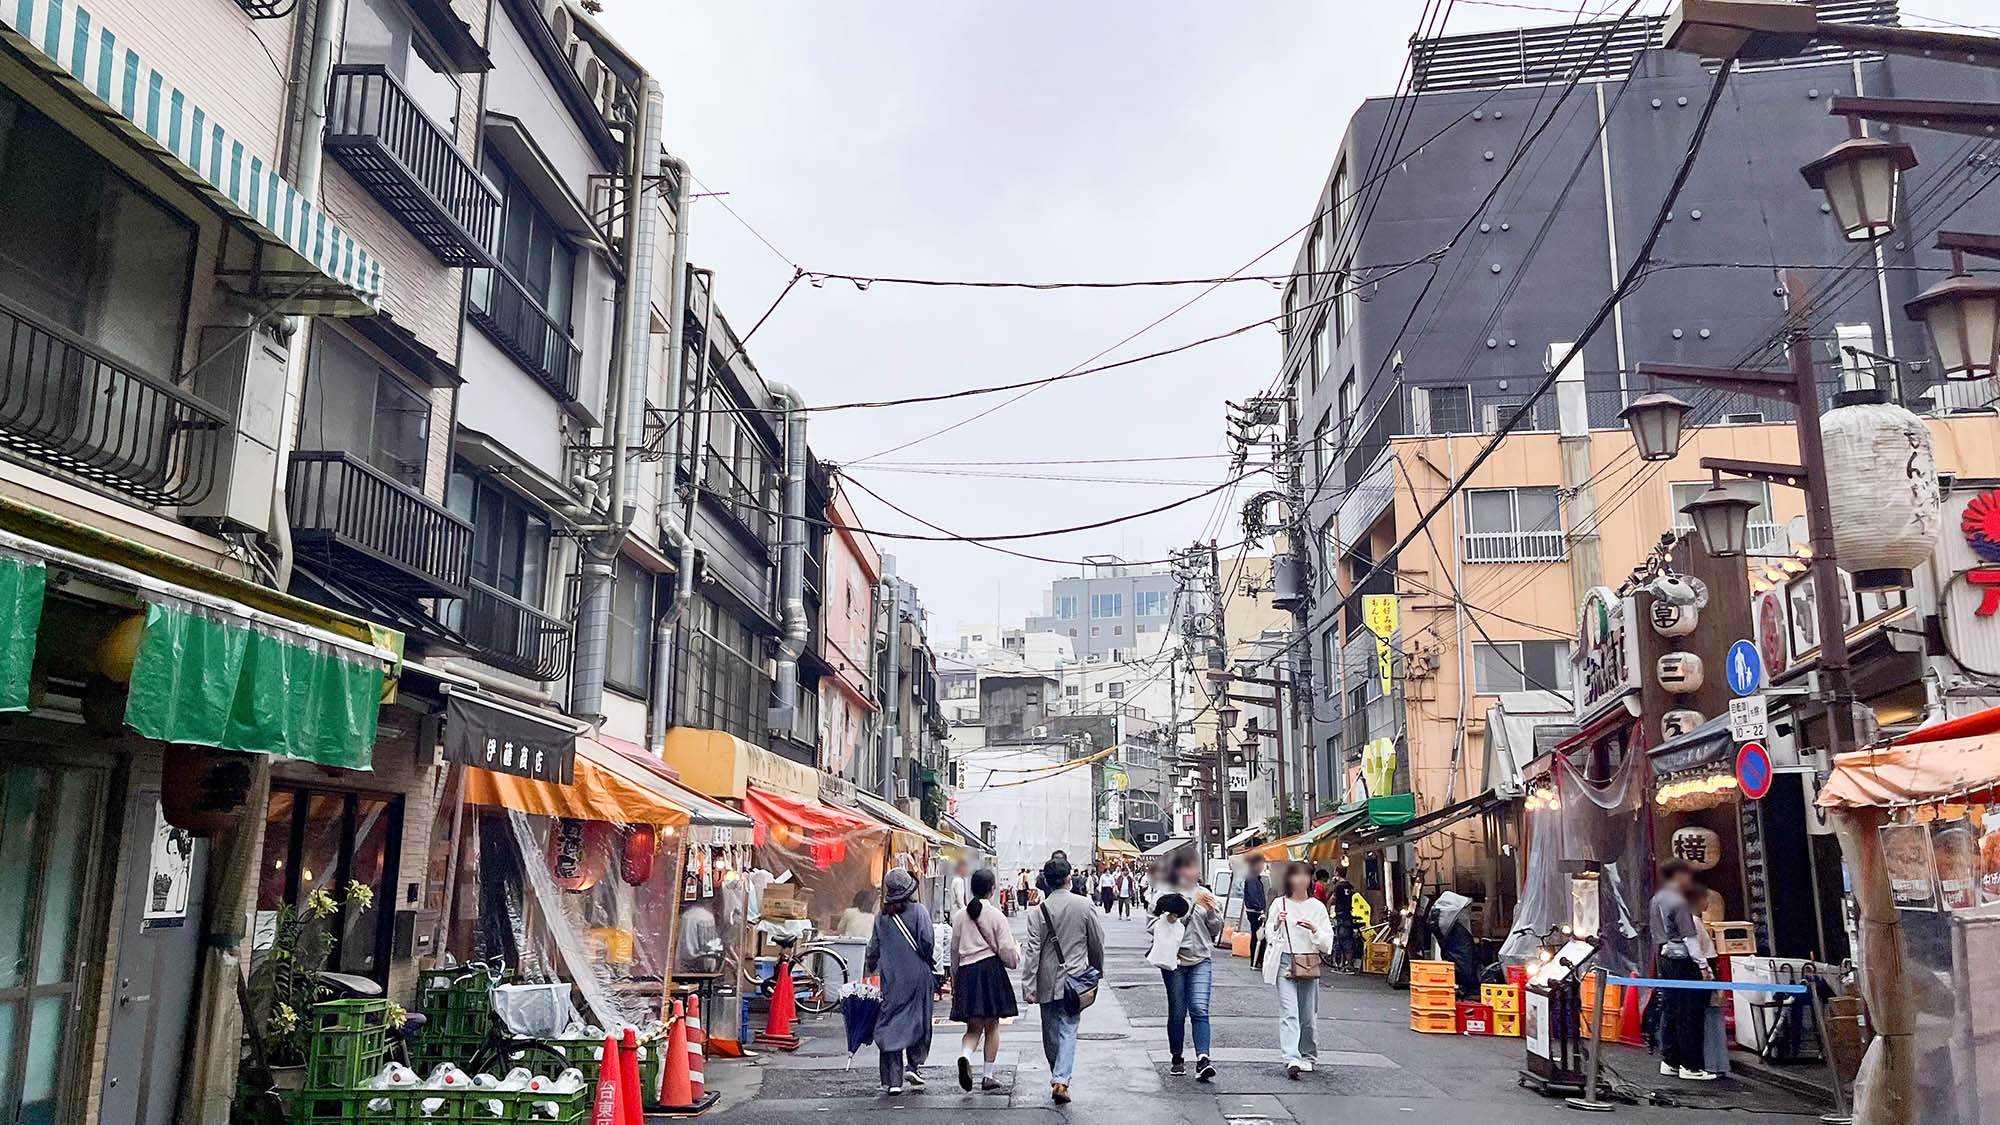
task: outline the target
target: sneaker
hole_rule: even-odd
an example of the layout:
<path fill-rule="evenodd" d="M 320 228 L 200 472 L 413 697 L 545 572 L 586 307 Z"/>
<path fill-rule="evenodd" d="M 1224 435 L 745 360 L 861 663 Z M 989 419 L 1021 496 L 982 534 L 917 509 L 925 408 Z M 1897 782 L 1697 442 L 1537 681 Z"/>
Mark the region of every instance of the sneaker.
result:
<path fill-rule="evenodd" d="M 1188 1068 L 1183 1058 L 1176 1057 L 1171 1060 L 1169 1073 L 1173 1076 L 1186 1076 L 1188 1072 Z"/>
<path fill-rule="evenodd" d="M 957 1072 L 958 1082 L 962 1090 L 969 1092 L 972 1088 L 972 1072 L 970 1059 L 962 1054 L 957 1060 Z"/>
<path fill-rule="evenodd" d="M 1683 1068 L 1678 1070 L 1678 1076 L 1681 1080 L 1703 1082 L 1718 1080 L 1720 1075 L 1700 1069 L 1691 1069 Z"/>
<path fill-rule="evenodd" d="M 918 1071 L 912 1069 L 907 1071 L 905 1080 L 908 1085 L 913 1088 L 924 1088 L 928 1083 Z"/>
<path fill-rule="evenodd" d="M 1067 1104 L 1071 1101 L 1068 1083 L 1053 1083 L 1052 1088 L 1052 1101 L 1057 1105 Z"/>
<path fill-rule="evenodd" d="M 1003 1085 L 996 1077 L 990 1076 L 983 1076 L 980 1081 L 980 1090 L 989 1092 L 1003 1089 Z"/>
<path fill-rule="evenodd" d="M 1315 1068 L 1315 1060 L 1311 1059 L 1305 1059 L 1300 1064 L 1300 1068 L 1307 1073 L 1313 1072 Z"/>
<path fill-rule="evenodd" d="M 1295 1081 L 1300 1080 L 1302 1069 L 1299 1064 L 1289 1064 L 1286 1069 L 1288 1079 Z"/>
<path fill-rule="evenodd" d="M 886 1089 L 886 1095 L 892 1097 L 899 1096 L 903 1091 L 902 1086 L 891 1086 Z"/>
<path fill-rule="evenodd" d="M 1659 1067 L 1659 1071 L 1662 1076 L 1669 1077 L 1677 1077 L 1679 1073 L 1679 1069 L 1670 1064 L 1662 1062 Z"/>
<path fill-rule="evenodd" d="M 1198 1057 L 1196 1067 L 1197 1082 L 1207 1083 L 1213 1080 L 1216 1074 L 1216 1070 L 1207 1055 Z"/>

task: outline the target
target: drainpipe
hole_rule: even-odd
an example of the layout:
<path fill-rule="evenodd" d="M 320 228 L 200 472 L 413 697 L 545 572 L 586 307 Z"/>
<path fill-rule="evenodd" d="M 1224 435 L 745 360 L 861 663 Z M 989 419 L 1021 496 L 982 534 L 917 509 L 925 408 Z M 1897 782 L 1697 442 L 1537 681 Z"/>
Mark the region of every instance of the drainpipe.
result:
<path fill-rule="evenodd" d="M 787 384 L 766 381 L 774 400 L 782 405 L 785 431 L 785 489 L 784 520 L 780 536 L 781 552 L 780 594 L 784 632 L 780 641 L 776 685 L 777 703 L 769 711 L 769 726 L 773 732 L 792 733 L 795 723 L 799 690 L 798 663 L 809 637 L 804 594 L 804 565 L 806 538 L 807 417 L 800 394 Z"/>
<path fill-rule="evenodd" d="M 706 389 L 713 317 L 715 308 L 715 271 L 696 269 L 706 280 L 702 335 L 702 356 L 691 376 L 684 379 L 686 397 L 673 396 L 684 409 L 674 420 L 673 432 L 677 435 L 687 420 L 691 440 L 684 454 L 688 460 L 689 487 L 682 501 L 679 527 L 674 527 L 669 487 L 660 500 L 661 523 L 680 546 L 676 590 L 672 605 L 656 627 L 655 644 L 663 645 L 669 658 L 666 667 L 658 672 L 656 686 L 663 692 L 671 688 L 675 677 L 673 636 L 684 619 L 693 594 L 695 559 L 692 530 L 703 474 L 703 452 L 707 443 L 709 413 L 702 404 Z M 659 745 L 664 745 L 668 695 L 656 693 L 653 720 Z M 678 452 L 666 460 L 670 486 L 680 453 L 677 436 L 673 448 Z M 685 290 L 686 269 L 678 269 L 684 306 L 689 298 Z M 682 164 L 683 200 L 690 180 Z M 676 349 L 676 366 L 683 364 L 684 345 Z M 677 319 L 672 338 L 681 340 L 681 323 Z M 684 262 L 685 247 L 676 247 L 677 259 Z"/>
<path fill-rule="evenodd" d="M 663 158 L 665 169 L 673 174 L 677 182 L 668 305 L 669 332 L 668 380 L 663 402 L 675 410 L 681 405 L 685 378 L 685 321 L 688 304 L 687 263 L 691 173 L 685 161 L 670 155 Z M 663 747 L 674 683 L 673 639 L 686 597 L 676 596 L 667 612 L 656 617 L 653 640 L 654 679 L 648 722 L 648 746 L 656 751 Z M 676 473 L 682 454 L 683 417 L 676 412 L 665 432 L 663 454 L 664 478 L 656 506 L 656 523 L 676 558 L 679 575 L 692 576 L 693 561 L 687 533 L 675 520 Z"/>
<path fill-rule="evenodd" d="M 643 414 L 650 355 L 650 278 L 658 218 L 647 197 L 647 154 L 658 152 L 664 100 L 658 84 L 648 79 L 637 119 L 628 124 L 623 243 L 623 288 L 615 327 L 613 367 L 602 428 L 610 446 L 605 525 L 582 543 L 580 595 L 570 699 L 572 715 L 599 725 L 603 719 L 603 693 L 608 654 L 614 564 L 628 531 L 629 511 L 637 490 L 637 462 L 627 456 L 629 447 L 643 440 Z"/>
<path fill-rule="evenodd" d="M 900 713 L 900 602 L 895 575 L 895 561 L 892 555 L 882 554 L 881 600 L 884 607 L 885 637 L 885 668 L 882 685 L 883 703 L 882 734 L 880 752 L 880 794 L 892 803 L 896 798 L 896 751 L 901 732 Z"/>
<path fill-rule="evenodd" d="M 339 30 L 344 26 L 346 0 L 322 0 L 315 13 L 304 100 L 304 123 L 294 184 L 304 198 L 319 205 L 332 67 Z M 277 556 L 274 566 L 274 585 L 281 590 L 288 589 L 296 556 L 290 531 L 288 493 L 289 455 L 293 448 L 303 398 L 309 317 L 292 316 L 285 322 L 288 342 L 284 424 L 281 430 L 271 509 L 270 534 Z"/>

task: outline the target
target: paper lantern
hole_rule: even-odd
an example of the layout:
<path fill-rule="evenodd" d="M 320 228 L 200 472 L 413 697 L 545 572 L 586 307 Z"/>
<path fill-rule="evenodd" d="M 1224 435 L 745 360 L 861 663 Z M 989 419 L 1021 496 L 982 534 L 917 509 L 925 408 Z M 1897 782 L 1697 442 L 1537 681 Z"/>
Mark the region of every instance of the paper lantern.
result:
<path fill-rule="evenodd" d="M 1696 710 L 1683 708 L 1668 711 L 1662 718 L 1662 739 L 1672 739 L 1691 732 L 1702 724 L 1706 717 Z"/>
<path fill-rule="evenodd" d="M 1691 826 L 1678 829 L 1672 835 L 1670 844 L 1672 856 L 1685 862 L 1696 871 L 1709 871 L 1719 865 L 1722 842 L 1718 832 L 1702 827 Z"/>
<path fill-rule="evenodd" d="M 1699 691 L 1705 682 L 1703 662 L 1699 656 L 1684 652 L 1666 653 L 1657 659 L 1656 672 L 1660 685 L 1671 694 L 1689 694 Z"/>
<path fill-rule="evenodd" d="M 623 836 L 620 858 L 620 877 L 629 885 L 638 886 L 647 883 L 652 875 L 658 839 L 656 831 L 652 825 L 635 825 L 626 829 Z"/>
<path fill-rule="evenodd" d="M 1825 470 L 1836 553 L 1840 566 L 1851 575 L 1857 591 L 1906 587 L 1912 584 L 1912 570 L 1929 559 L 1937 547 L 1941 528 L 1941 497 L 1929 431 L 1921 419 L 1902 407 L 1884 402 L 1863 402 L 1836 408 L 1822 418 Z"/>
<path fill-rule="evenodd" d="M 1698 625 L 1699 611 L 1692 605 L 1676 604 L 1656 599 L 1651 604 L 1648 612 L 1652 626 L 1656 633 L 1664 637 L 1675 638 L 1686 636 L 1693 632 Z"/>

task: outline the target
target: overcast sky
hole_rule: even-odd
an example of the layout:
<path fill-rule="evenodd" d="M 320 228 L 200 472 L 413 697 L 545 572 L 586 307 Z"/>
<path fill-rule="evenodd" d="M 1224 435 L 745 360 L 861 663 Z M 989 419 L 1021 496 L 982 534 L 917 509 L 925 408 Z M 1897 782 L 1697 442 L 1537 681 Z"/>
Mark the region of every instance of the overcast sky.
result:
<path fill-rule="evenodd" d="M 667 91 L 667 146 L 690 161 L 700 190 L 728 193 L 693 208 L 691 259 L 718 271 L 718 299 L 739 332 L 748 331 L 799 267 L 861 275 L 1048 281 L 1199 277 L 1227 275 L 1282 241 L 1250 274 L 1287 270 L 1348 119 L 1365 97 L 1393 94 L 1421 0 L 1223 3 L 1218 0 L 1029 0 L 1005 4 L 967 0 L 606 0 L 608 27 L 660 77 Z M 1185 498 L 1223 480 L 1222 403 L 1269 387 L 1281 355 L 1273 327 L 1176 356 L 1057 384 L 933 437 L 1012 395 L 813 416 L 812 448 L 891 501 L 957 534 L 1002 534 L 1092 522 Z M 1197 295 L 1199 288 L 1037 292 L 851 285 L 797 286 L 751 341 L 748 351 L 765 376 L 794 384 L 811 404 L 892 398 L 1058 374 L 1091 358 Z M 973 545 L 879 541 L 930 607 L 933 642 L 950 647 L 958 622 L 1014 622 L 1038 610 L 1047 581 L 1074 568 L 1018 560 Z M 1213 497 L 1161 514 L 1095 531 L 1008 544 L 1039 555 L 1156 558 L 1202 534 L 1235 538 Z M 1220 287 L 1104 358 L 1114 359 L 1187 341 L 1275 315 L 1278 290 L 1255 282 Z M 1456 3 L 1450 32 L 1568 22 L 1561 13 Z M 1905 10 L 1972 24 L 1985 0 L 1921 0 Z M 1011 467 L 994 461 L 1202 456 L 1158 463 Z M 858 506 L 869 528 L 929 533 L 865 497 Z M 1154 484 L 1035 479 L 1025 474 L 1134 478 Z"/>

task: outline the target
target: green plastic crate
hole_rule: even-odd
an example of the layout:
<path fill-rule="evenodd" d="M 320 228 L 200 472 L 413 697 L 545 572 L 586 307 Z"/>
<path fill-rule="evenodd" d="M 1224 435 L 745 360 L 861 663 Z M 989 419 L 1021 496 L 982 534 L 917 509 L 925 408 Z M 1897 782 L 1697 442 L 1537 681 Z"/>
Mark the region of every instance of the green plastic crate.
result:
<path fill-rule="evenodd" d="M 467 1095 L 462 1120 L 466 1122 L 506 1123 L 510 1125 L 575 1125 L 586 1120 L 591 1107 L 593 1087 L 587 1085 L 566 1095 L 545 1091 L 508 1091 L 476 1090 Z"/>
<path fill-rule="evenodd" d="M 354 1032 L 319 1032 L 312 1036 L 306 1076 L 307 1087 L 318 1090 L 355 1089 L 382 1070 L 387 1055 L 385 1035 L 381 1028 Z"/>
<path fill-rule="evenodd" d="M 314 1004 L 311 1009 L 311 1025 L 308 1032 L 339 1031 L 349 1032 L 387 1028 L 390 1004 L 386 999 L 372 998 L 326 1001 Z"/>
<path fill-rule="evenodd" d="M 491 1029 L 494 1018 L 489 1009 L 482 1008 L 475 1010 L 458 1010 L 426 1011 L 425 1034 L 435 1032 L 444 1038 L 468 1038 L 483 1039 Z"/>
<path fill-rule="evenodd" d="M 388 1091 L 375 1091 L 307 1089 L 297 1092 L 292 1099 L 292 1120 L 295 1125 L 387 1125 L 411 1120 L 406 1114 L 407 1105 Z M 386 1109 L 377 1111 L 369 1108 L 370 1101 L 388 1101 Z"/>

